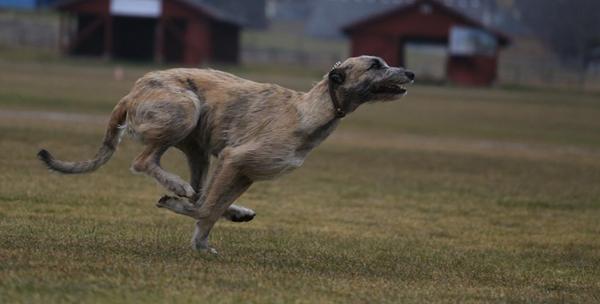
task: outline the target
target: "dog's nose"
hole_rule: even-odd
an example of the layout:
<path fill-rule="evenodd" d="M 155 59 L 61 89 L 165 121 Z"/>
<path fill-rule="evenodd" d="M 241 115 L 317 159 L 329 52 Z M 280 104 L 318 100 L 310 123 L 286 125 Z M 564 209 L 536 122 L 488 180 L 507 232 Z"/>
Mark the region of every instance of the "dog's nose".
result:
<path fill-rule="evenodd" d="M 412 81 L 414 81 L 415 77 L 415 76 L 414 72 L 410 71 L 405 71 L 405 73 L 406 77 L 410 79 Z"/>

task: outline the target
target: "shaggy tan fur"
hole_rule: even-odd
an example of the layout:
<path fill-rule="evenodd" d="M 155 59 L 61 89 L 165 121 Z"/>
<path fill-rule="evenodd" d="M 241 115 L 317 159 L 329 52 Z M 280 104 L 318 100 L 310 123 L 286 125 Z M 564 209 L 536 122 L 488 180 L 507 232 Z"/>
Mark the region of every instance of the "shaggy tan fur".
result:
<path fill-rule="evenodd" d="M 301 166 L 308 153 L 327 137 L 341 121 L 336 117 L 329 90 L 329 81 L 335 81 L 333 92 L 341 104 L 344 111 L 350 113 L 363 104 L 369 102 L 395 100 L 404 95 L 407 90 L 401 85 L 413 81 L 414 74 L 401 68 L 389 67 L 380 57 L 362 56 L 349 59 L 338 65 L 308 92 L 298 92 L 273 84 L 258 83 L 223 72 L 209 69 L 175 69 L 148 73 L 137 81 L 130 93 L 117 104 L 111 116 L 103 143 L 94 159 L 80 162 L 57 161 L 47 150 L 41 150 L 37 155 L 49 168 L 64 173 L 81 173 L 93 171 L 108 161 L 115 150 L 123 129 L 143 144 L 145 149 L 133 161 L 132 170 L 150 175 L 178 197 L 165 196 L 159 200 L 158 206 L 194 218 L 197 222 L 192 244 L 195 249 L 217 252 L 208 245 L 208 235 L 216 221 L 222 216 L 233 221 L 249 221 L 256 215 L 252 210 L 231 204 L 255 181 L 274 178 Z M 191 181 L 187 183 L 179 177 L 164 170 L 160 165 L 160 158 L 169 147 L 176 147 L 185 153 L 191 173 Z M 211 156 L 216 157 L 211 166 Z"/>

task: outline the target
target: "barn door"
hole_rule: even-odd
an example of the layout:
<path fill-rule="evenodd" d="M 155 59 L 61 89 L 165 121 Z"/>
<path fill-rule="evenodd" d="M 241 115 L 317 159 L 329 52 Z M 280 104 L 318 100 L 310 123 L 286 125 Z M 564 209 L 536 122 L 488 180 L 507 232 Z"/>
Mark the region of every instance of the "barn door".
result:
<path fill-rule="evenodd" d="M 137 61 L 151 61 L 154 56 L 155 38 L 156 24 L 157 22 L 155 18 L 137 17 L 129 17 L 119 16 L 113 18 L 113 54 L 116 58 Z"/>
<path fill-rule="evenodd" d="M 409 69 L 415 72 L 420 81 L 443 82 L 446 80 L 447 70 L 448 54 L 447 43 L 418 41 L 412 42 L 410 41 L 403 44 L 404 65 Z"/>

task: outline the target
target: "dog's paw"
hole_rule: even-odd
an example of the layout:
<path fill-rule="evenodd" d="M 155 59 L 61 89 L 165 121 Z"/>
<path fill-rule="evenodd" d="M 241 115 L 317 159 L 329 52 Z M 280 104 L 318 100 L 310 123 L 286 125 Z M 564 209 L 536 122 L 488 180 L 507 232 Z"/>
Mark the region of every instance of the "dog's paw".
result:
<path fill-rule="evenodd" d="M 160 208 L 167 208 L 168 205 L 169 207 L 169 202 L 172 200 L 177 200 L 178 198 L 171 196 L 165 195 L 163 196 L 162 196 L 156 204 L 157 207 Z"/>
<path fill-rule="evenodd" d="M 231 215 L 228 219 L 233 222 L 247 222 L 251 221 L 255 217 L 256 213 L 252 213 L 250 214 L 237 214 Z"/>
<path fill-rule="evenodd" d="M 160 208 L 164 208 L 177 213 L 193 217 L 197 216 L 195 215 L 197 210 L 194 205 L 190 203 L 184 198 L 176 197 L 165 195 L 159 199 L 159 200 L 155 205 Z"/>
<path fill-rule="evenodd" d="M 211 247 L 197 247 L 193 246 L 192 249 L 199 253 L 208 255 L 213 256 L 217 256 L 219 255 L 217 250 L 215 248 Z"/>
<path fill-rule="evenodd" d="M 209 246 L 208 242 L 206 238 L 200 239 L 193 238 L 191 243 L 192 247 L 192 249 L 200 253 L 212 255 L 218 255 L 218 253 L 216 249 L 210 246 Z"/>
<path fill-rule="evenodd" d="M 256 212 L 251 209 L 244 207 L 236 205 L 231 205 L 227 211 L 223 214 L 223 217 L 233 222 L 248 222 L 252 220 L 256 215 Z"/>

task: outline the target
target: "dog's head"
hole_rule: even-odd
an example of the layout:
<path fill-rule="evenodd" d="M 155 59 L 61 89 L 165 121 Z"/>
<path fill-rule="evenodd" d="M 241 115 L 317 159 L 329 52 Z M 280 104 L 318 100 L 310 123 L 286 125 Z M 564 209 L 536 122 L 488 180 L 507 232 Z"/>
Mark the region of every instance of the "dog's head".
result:
<path fill-rule="evenodd" d="M 350 112 L 354 111 L 358 106 L 369 102 L 390 101 L 399 99 L 407 93 L 405 85 L 413 82 L 416 75 L 412 72 L 400 67 L 390 67 L 385 61 L 378 57 L 370 56 L 361 56 L 359 57 L 353 57 L 335 65 L 327 76 L 333 90 L 339 100 L 345 111 Z"/>

